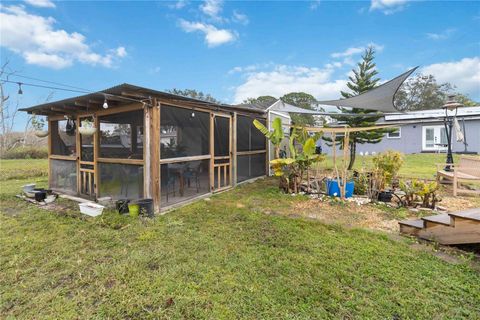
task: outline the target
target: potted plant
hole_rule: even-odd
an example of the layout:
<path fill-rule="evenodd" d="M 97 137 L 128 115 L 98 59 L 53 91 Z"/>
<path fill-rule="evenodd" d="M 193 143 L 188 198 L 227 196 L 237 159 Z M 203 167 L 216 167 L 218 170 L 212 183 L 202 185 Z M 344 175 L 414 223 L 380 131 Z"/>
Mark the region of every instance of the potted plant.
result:
<path fill-rule="evenodd" d="M 94 124 L 89 118 L 86 119 L 81 121 L 81 125 L 78 129 L 80 134 L 84 135 L 89 136 L 93 135 L 96 131 L 96 127 L 95 129 Z"/>
<path fill-rule="evenodd" d="M 46 130 L 44 130 L 45 120 L 43 119 L 38 118 L 36 115 L 33 115 L 31 122 L 32 122 L 32 126 L 34 130 L 34 133 L 37 137 L 42 138 L 48 136 L 48 131 Z"/>

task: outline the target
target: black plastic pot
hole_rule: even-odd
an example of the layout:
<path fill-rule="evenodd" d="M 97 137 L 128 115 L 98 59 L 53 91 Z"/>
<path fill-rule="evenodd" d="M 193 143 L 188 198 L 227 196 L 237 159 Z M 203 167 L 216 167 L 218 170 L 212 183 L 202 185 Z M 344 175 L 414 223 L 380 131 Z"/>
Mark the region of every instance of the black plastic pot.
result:
<path fill-rule="evenodd" d="M 150 217 L 154 217 L 153 199 L 140 199 L 135 202 L 139 205 L 140 216 L 141 215 Z"/>
<path fill-rule="evenodd" d="M 120 199 L 116 201 L 116 210 L 121 214 L 128 214 L 129 212 L 128 205 L 130 201 L 131 200 L 125 199 Z"/>
<path fill-rule="evenodd" d="M 35 192 L 35 200 L 38 202 L 44 201 L 47 195 L 47 192 L 44 190 L 38 190 L 33 192 Z"/>
<path fill-rule="evenodd" d="M 383 191 L 378 194 L 378 200 L 381 202 L 387 202 L 385 203 L 391 202 L 393 195 L 391 191 Z"/>

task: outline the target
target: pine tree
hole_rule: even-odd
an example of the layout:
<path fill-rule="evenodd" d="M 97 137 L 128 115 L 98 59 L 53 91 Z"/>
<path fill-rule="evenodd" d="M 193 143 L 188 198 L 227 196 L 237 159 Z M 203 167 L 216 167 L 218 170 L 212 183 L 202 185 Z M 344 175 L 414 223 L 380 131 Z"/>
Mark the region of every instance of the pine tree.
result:
<path fill-rule="evenodd" d="M 351 92 L 340 91 L 343 98 L 348 98 L 356 96 L 368 91 L 378 86 L 380 79 L 376 77 L 378 73 L 376 69 L 376 64 L 374 63 L 375 51 L 373 47 L 367 48 L 362 56 L 362 61 L 358 63 L 356 69 L 352 69 L 354 75 L 349 77 L 349 81 L 347 85 Z M 354 109 L 340 108 L 342 113 L 353 113 L 365 116 L 350 117 L 352 116 L 332 116 L 338 121 L 346 124 L 351 127 L 363 127 L 374 126 L 377 120 L 381 117 L 376 110 Z M 352 169 L 355 161 L 356 149 L 356 144 L 375 143 L 379 143 L 387 132 L 391 132 L 393 129 L 380 129 L 371 131 L 355 132 L 350 133 L 350 159 L 348 169 Z M 341 146 L 343 137 L 339 135 L 334 143 Z M 332 142 L 329 138 L 325 137 L 324 140 Z"/>

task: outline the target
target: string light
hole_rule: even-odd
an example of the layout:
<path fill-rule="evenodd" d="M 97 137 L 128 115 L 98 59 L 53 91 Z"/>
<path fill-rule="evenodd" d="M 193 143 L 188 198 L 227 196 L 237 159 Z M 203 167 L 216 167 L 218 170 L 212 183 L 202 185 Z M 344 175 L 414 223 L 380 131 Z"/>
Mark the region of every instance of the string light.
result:
<path fill-rule="evenodd" d="M 18 90 L 18 94 L 21 95 L 23 94 L 22 87 L 21 88 L 22 83 L 20 82 L 18 82 L 19 89 Z"/>
<path fill-rule="evenodd" d="M 104 109 L 108 109 L 109 106 L 108 105 L 106 96 L 105 95 L 104 104 L 103 102 L 103 107 Z"/>

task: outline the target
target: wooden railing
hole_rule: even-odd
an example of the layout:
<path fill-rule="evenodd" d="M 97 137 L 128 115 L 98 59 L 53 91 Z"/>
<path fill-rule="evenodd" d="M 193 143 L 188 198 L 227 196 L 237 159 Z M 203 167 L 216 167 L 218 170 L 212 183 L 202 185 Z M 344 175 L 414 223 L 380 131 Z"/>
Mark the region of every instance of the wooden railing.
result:
<path fill-rule="evenodd" d="M 88 169 L 80 168 L 80 177 L 81 181 L 80 186 L 80 193 L 85 195 L 92 196 L 95 194 L 94 181 L 94 174 L 96 172 L 92 169 Z"/>
<path fill-rule="evenodd" d="M 214 170 L 216 170 L 217 176 L 217 188 L 215 189 L 220 189 L 226 187 L 230 185 L 230 179 L 229 175 L 230 171 L 230 163 L 228 162 L 226 163 L 222 163 L 214 164 Z M 223 180 L 223 185 L 221 184 L 222 180 Z M 223 179 L 222 178 L 223 175 Z"/>

